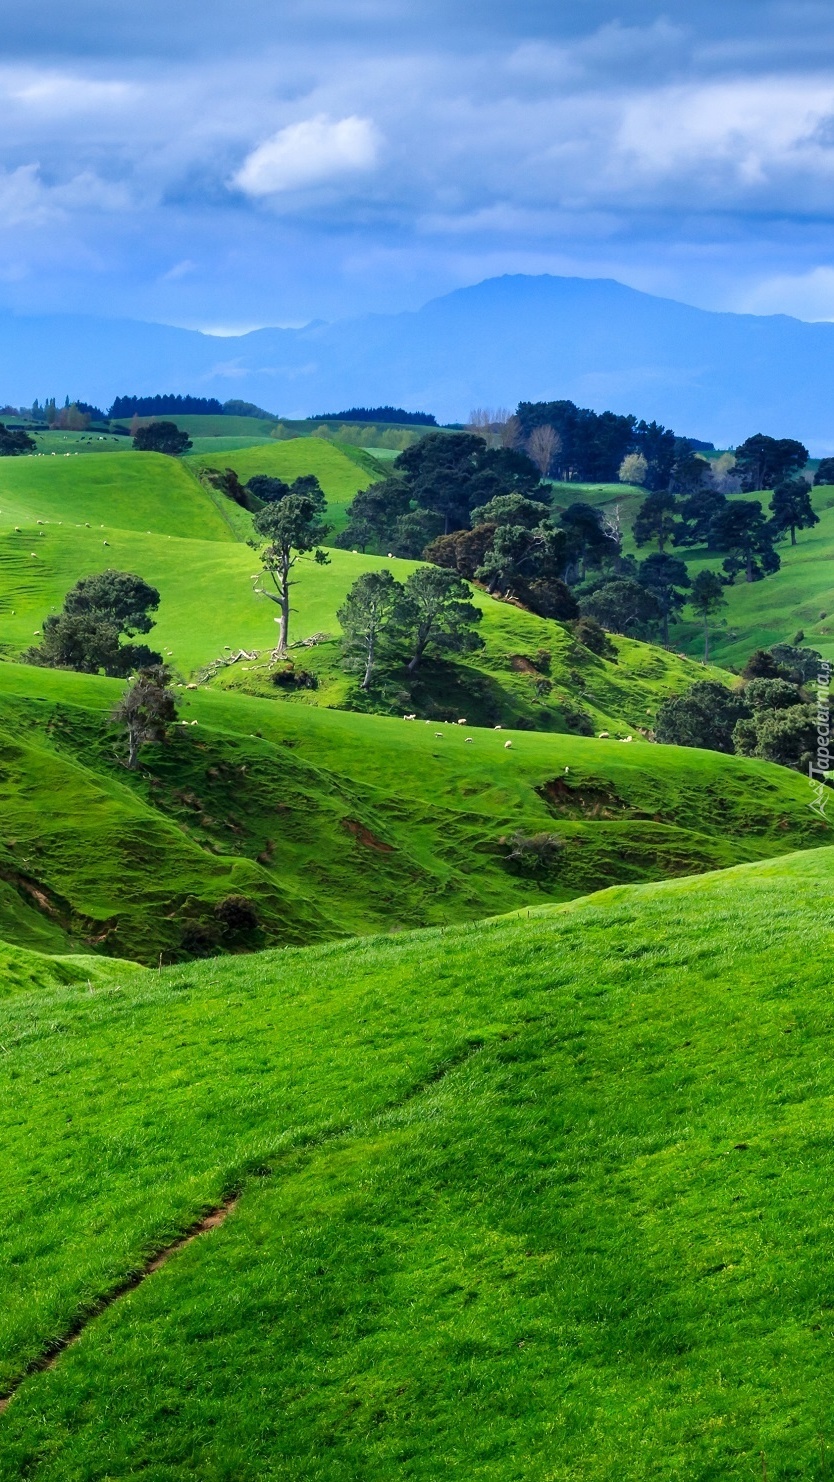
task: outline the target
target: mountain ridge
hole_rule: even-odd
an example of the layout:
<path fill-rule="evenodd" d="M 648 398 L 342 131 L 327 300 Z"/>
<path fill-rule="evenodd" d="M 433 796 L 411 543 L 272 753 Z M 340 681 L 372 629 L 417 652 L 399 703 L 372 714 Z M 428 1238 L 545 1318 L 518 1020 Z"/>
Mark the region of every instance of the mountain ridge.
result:
<path fill-rule="evenodd" d="M 630 288 L 614 280 L 508 274 L 455 290 L 403 313 L 366 315 L 292 329 L 267 327 L 228 337 L 142 321 L 67 315 L 25 316 L 0 313 L 0 337 L 4 366 L 0 395 L 13 405 L 41 396 L 67 393 L 100 404 L 119 394 L 151 394 L 165 390 L 250 399 L 288 418 L 308 416 L 324 405 L 385 403 L 429 408 L 443 421 L 463 421 L 473 406 L 568 398 L 579 404 L 659 420 L 679 431 L 729 447 L 756 431 L 801 438 L 817 456 L 834 450 L 827 386 L 834 375 L 834 323 L 704 309 Z"/>

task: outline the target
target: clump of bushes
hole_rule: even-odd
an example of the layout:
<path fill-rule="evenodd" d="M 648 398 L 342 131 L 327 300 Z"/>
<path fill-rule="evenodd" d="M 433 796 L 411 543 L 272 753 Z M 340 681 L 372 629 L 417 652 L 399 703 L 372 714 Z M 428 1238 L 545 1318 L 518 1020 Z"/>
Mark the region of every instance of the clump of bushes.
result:
<path fill-rule="evenodd" d="M 273 670 L 270 677 L 273 684 L 277 687 L 285 689 L 305 689 L 314 690 L 318 688 L 318 677 L 310 671 L 300 667 L 296 667 L 292 660 L 286 660 Z"/>

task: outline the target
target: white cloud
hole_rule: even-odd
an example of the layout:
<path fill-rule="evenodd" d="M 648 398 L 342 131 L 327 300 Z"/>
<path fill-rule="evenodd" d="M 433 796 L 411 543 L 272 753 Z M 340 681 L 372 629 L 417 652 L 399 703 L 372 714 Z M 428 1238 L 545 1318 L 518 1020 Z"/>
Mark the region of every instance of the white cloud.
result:
<path fill-rule="evenodd" d="M 231 183 L 248 195 L 263 197 L 341 178 L 345 175 L 372 169 L 378 157 L 379 139 L 373 123 L 368 119 L 353 115 L 334 121 L 323 113 L 309 119 L 287 126 L 255 149 L 247 158 Z"/>
<path fill-rule="evenodd" d="M 75 210 L 122 210 L 128 205 L 128 194 L 122 185 L 105 182 L 88 169 L 61 184 L 49 186 L 41 179 L 39 164 L 30 163 L 8 172 L 0 171 L 0 223 L 5 229 L 22 225 L 42 226 L 51 223 Z"/>
<path fill-rule="evenodd" d="M 786 314 L 810 321 L 834 321 L 834 266 L 818 266 L 802 274 L 778 274 L 770 277 L 751 288 L 738 303 L 739 310 L 759 314 Z"/>
<path fill-rule="evenodd" d="M 7 72 L 4 90 L 11 99 L 52 116 L 81 113 L 120 106 L 138 99 L 141 90 L 134 85 L 120 81 L 104 81 L 56 73 L 29 73 L 26 81 L 12 80 Z"/>

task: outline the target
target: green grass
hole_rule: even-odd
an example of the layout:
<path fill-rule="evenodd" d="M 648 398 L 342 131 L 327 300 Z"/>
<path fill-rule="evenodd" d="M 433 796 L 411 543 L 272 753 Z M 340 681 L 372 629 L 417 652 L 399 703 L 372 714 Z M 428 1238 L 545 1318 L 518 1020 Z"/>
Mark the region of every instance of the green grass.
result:
<path fill-rule="evenodd" d="M 312 473 L 317 476 L 328 500 L 328 518 L 335 531 L 344 527 L 347 508 L 357 493 L 381 474 L 373 467 L 373 459 L 359 449 L 348 452 L 330 442 L 314 437 L 301 437 L 283 441 L 274 441 L 231 451 L 224 464 L 234 468 L 243 483 L 257 474 L 267 474 L 291 482 L 298 476 Z M 186 461 L 193 467 L 216 466 L 217 462 L 210 449 L 203 453 L 190 455 Z"/>
<path fill-rule="evenodd" d="M 777 545 L 782 564 L 778 573 L 752 585 L 739 580 L 727 590 L 728 607 L 710 645 L 716 662 L 741 667 L 754 649 L 778 642 L 791 642 L 798 629 L 805 631 L 805 644 L 834 660 L 834 581 L 831 570 L 834 559 L 834 486 L 818 486 L 813 492 L 813 503 L 821 522 L 810 530 L 797 531 L 797 545 L 792 547 L 787 539 Z M 674 629 L 674 641 L 689 652 L 698 652 L 698 628 L 691 621 Z M 690 564 L 693 575 L 701 568 L 721 569 L 721 554 L 694 551 Z M 770 495 L 760 496 L 766 511 Z"/>
<path fill-rule="evenodd" d="M 216 505 L 180 461 L 160 454 L 128 452 L 64 458 L 5 458 L 0 461 L 0 529 L 7 530 L 17 524 L 33 527 L 39 519 L 47 522 L 56 535 L 61 521 L 65 533 L 87 524 L 106 533 L 110 529 L 184 537 L 195 536 L 206 542 L 227 541 L 232 538 L 228 525 Z"/>
<path fill-rule="evenodd" d="M 241 1189 L 235 1213 L 96 1318 L 49 1372 L 29 1376 L 0 1420 L 0 1478 L 58 1482 L 141 1475 L 162 1482 L 194 1477 L 329 1482 L 450 1477 L 577 1482 L 732 1479 L 768 1478 L 824 1478 L 820 1438 L 831 1452 L 832 1348 L 829 1277 L 832 1104 L 829 914 L 834 858 L 830 850 L 659 886 L 619 889 L 572 905 L 462 929 L 218 962 L 124 980 L 109 987 L 17 994 L 0 1005 L 3 1177 L 2 1230 L 7 1286 L 0 1312 L 0 1359 L 5 1387 L 205 1210 Z"/>
<path fill-rule="evenodd" d="M 180 728 L 168 746 L 146 748 L 138 774 L 129 774 L 107 715 L 122 687 L 114 680 L 0 664 L 0 751 L 3 833 L 0 837 L 0 932 L 9 941 L 46 952 L 96 951 L 150 963 L 194 952 L 194 928 L 213 930 L 215 907 L 230 893 L 252 898 L 261 922 L 260 936 L 217 944 L 239 950 L 273 942 L 303 943 L 352 934 L 474 919 L 543 900 L 562 900 L 611 884 L 706 870 L 829 842 L 830 830 L 809 812 L 807 782 L 784 768 L 708 753 L 522 732 L 509 733 L 412 723 L 382 717 L 293 706 L 222 691 L 180 692 L 181 716 L 198 724 Z M 554 838 L 552 857 L 534 870 L 513 865 L 507 840 L 517 832 Z"/>

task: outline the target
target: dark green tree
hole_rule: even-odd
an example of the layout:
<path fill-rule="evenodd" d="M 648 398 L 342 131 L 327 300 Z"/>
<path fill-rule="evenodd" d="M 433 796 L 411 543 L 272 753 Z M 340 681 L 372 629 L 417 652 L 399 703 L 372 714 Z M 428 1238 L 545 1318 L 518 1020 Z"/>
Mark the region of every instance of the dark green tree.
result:
<path fill-rule="evenodd" d="M 139 748 L 144 744 L 165 739 L 170 725 L 177 719 L 176 700 L 170 689 L 172 675 L 168 668 L 161 663 L 140 669 L 111 713 L 111 720 L 125 727 L 128 739 L 128 769 L 137 768 Z"/>
<path fill-rule="evenodd" d="M 558 514 L 557 525 L 566 535 L 564 579 L 571 583 L 584 580 L 589 567 L 599 567 L 609 563 L 616 563 L 620 553 L 620 547 L 617 538 L 606 526 L 603 514 L 599 509 L 582 501 L 576 501 Z"/>
<path fill-rule="evenodd" d="M 87 673 L 103 672 L 112 677 L 121 677 L 138 668 L 161 663 L 163 657 L 143 644 L 121 643 L 122 638 L 149 632 L 154 623 L 150 614 L 159 607 L 160 597 L 158 590 L 134 574 L 110 570 L 80 580 L 67 594 L 61 614 L 51 614 L 44 622 L 41 644 L 29 650 L 25 656 L 29 662 L 51 667 L 75 669 Z"/>
<path fill-rule="evenodd" d="M 834 458 L 829 457 L 821 459 L 814 477 L 814 482 L 815 486 L 822 485 L 829 485 L 834 484 Z"/>
<path fill-rule="evenodd" d="M 714 615 L 727 606 L 724 583 L 716 573 L 705 568 L 697 574 L 692 583 L 688 600 L 689 605 L 702 621 L 704 634 L 704 663 L 709 662 L 709 624 Z"/>
<path fill-rule="evenodd" d="M 603 583 L 596 587 L 593 592 L 580 597 L 580 607 L 582 615 L 592 618 L 608 631 L 634 637 L 648 637 L 662 618 L 660 606 L 654 594 L 632 577 L 619 577 Z"/>
<path fill-rule="evenodd" d="M 732 754 L 734 750 L 733 735 L 737 722 L 751 713 L 743 693 L 716 682 L 705 680 L 694 683 L 686 693 L 664 699 L 659 707 L 655 728 L 656 740 L 664 744 L 701 748 Z"/>
<path fill-rule="evenodd" d="M 669 622 L 675 618 L 686 603 L 686 591 L 692 584 L 685 564 L 681 559 L 664 552 L 656 552 L 640 563 L 638 570 L 638 582 L 655 598 L 661 613 L 663 644 L 669 646 Z"/>
<path fill-rule="evenodd" d="M 712 532 L 713 523 L 727 505 L 726 496 L 718 491 L 710 488 L 704 487 L 684 498 L 679 505 L 680 521 L 674 532 L 674 545 L 679 546 L 709 546 Z"/>
<path fill-rule="evenodd" d="M 788 767 L 806 774 L 816 758 L 817 740 L 817 710 L 814 704 L 799 703 L 789 707 L 756 710 L 751 717 L 739 720 L 734 729 L 733 735 L 736 753 L 740 755 L 756 757 Z"/>
<path fill-rule="evenodd" d="M 35 451 L 37 445 L 35 439 L 23 430 L 9 428 L 4 424 L 0 422 L 0 456 L 18 456 Z"/>
<path fill-rule="evenodd" d="M 791 545 L 796 545 L 796 529 L 807 529 L 819 524 L 819 517 L 812 508 L 809 487 L 805 479 L 797 477 L 783 481 L 776 486 L 768 507 L 772 513 L 774 527 L 779 532 L 790 531 Z"/>
<path fill-rule="evenodd" d="M 801 685 L 814 681 L 819 674 L 822 662 L 822 656 L 820 652 L 813 649 L 785 643 L 772 645 L 770 652 L 779 669 L 794 684 Z"/>
<path fill-rule="evenodd" d="M 760 433 L 745 440 L 735 451 L 735 472 L 742 478 L 742 488 L 745 493 L 774 488 L 777 484 L 802 470 L 808 462 L 808 450 L 799 441 L 792 439 L 776 439 Z"/>
<path fill-rule="evenodd" d="M 731 583 L 742 570 L 748 583 L 759 580 L 780 569 L 781 560 L 773 545 L 774 531 L 765 517 L 759 501 L 729 500 L 716 514 L 710 523 L 709 542 L 715 549 L 730 552 L 722 564 Z"/>
<path fill-rule="evenodd" d="M 134 450 L 158 452 L 173 457 L 182 457 L 193 445 L 187 433 L 180 431 L 174 422 L 158 421 L 137 429 L 133 439 Z"/>
<path fill-rule="evenodd" d="M 361 688 L 367 691 L 370 687 L 374 669 L 398 627 L 398 620 L 402 617 L 405 594 L 405 588 L 387 571 L 364 572 L 351 587 L 342 606 L 336 614 L 344 634 L 344 650 L 346 667 L 363 669 Z"/>
<path fill-rule="evenodd" d="M 265 542 L 260 551 L 263 570 L 275 588 L 274 593 L 261 586 L 257 589 L 279 606 L 279 633 L 276 656 L 284 656 L 288 646 L 291 588 L 295 583 L 291 574 L 299 560 L 314 550 L 314 559 L 319 566 L 329 563 L 328 555 L 319 547 L 331 528 L 320 518 L 326 506 L 324 497 L 320 490 L 306 494 L 290 494 L 277 503 L 267 505 L 255 515 L 253 523 L 256 534 Z"/>
<path fill-rule="evenodd" d="M 636 545 L 641 546 L 656 540 L 659 552 L 663 553 L 667 544 L 673 539 L 678 525 L 678 500 L 675 494 L 667 490 L 661 490 L 649 495 L 642 503 L 634 521 L 633 532 Z"/>
<path fill-rule="evenodd" d="M 464 653 L 483 647 L 483 641 L 474 629 L 482 619 L 482 612 L 470 602 L 470 588 L 456 573 L 426 564 L 413 572 L 406 582 L 402 612 L 402 626 L 409 643 L 411 655 L 408 665 L 409 672 L 414 673 L 428 650 L 443 653 Z"/>
<path fill-rule="evenodd" d="M 364 551 L 370 546 L 375 546 L 382 553 L 397 547 L 398 554 L 397 526 L 399 521 L 410 510 L 410 492 L 405 480 L 398 477 L 391 477 L 375 483 L 357 494 L 348 509 L 348 523 L 336 539 L 337 547 Z"/>
<path fill-rule="evenodd" d="M 255 475 L 248 480 L 245 487 L 248 492 L 264 504 L 278 502 L 291 492 L 290 485 L 275 476 L 263 475 Z"/>
<path fill-rule="evenodd" d="M 446 536 L 439 536 L 427 546 L 423 554 L 425 560 L 435 565 L 456 571 L 466 579 L 473 580 L 477 571 L 483 564 L 486 554 L 491 548 L 497 525 L 489 523 L 475 525 L 472 529 L 458 531 Z"/>

